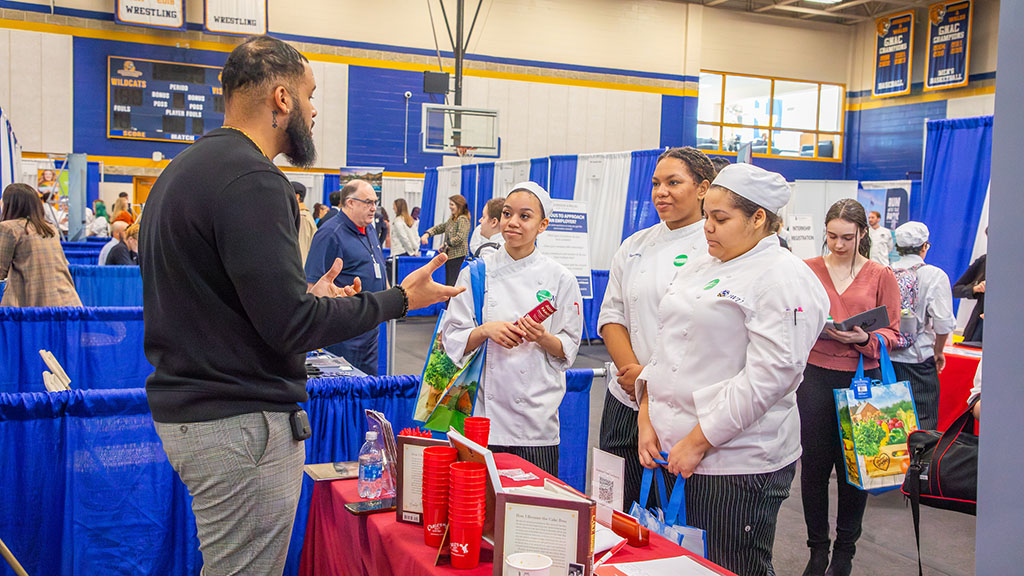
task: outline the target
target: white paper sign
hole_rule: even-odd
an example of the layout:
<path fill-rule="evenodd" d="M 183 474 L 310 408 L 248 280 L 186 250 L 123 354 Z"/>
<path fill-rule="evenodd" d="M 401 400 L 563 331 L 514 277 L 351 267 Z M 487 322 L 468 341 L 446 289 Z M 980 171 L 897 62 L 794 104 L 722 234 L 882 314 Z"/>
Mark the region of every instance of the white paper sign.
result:
<path fill-rule="evenodd" d="M 817 257 L 819 255 L 813 228 L 813 217 L 805 214 L 797 214 L 790 217 L 789 232 L 789 246 L 792 253 L 802 259 L 808 259 Z"/>
<path fill-rule="evenodd" d="M 588 299 L 593 297 L 591 282 L 592 277 L 591 273 L 586 203 L 566 200 L 552 200 L 552 213 L 549 217 L 549 226 L 537 239 L 537 245 L 541 252 L 567 268 L 578 280 L 582 297 Z"/>
<path fill-rule="evenodd" d="M 595 447 L 593 451 L 592 482 L 592 492 L 591 496 L 598 504 L 602 504 L 617 510 L 624 511 L 624 477 L 625 459 L 601 450 Z"/>
<path fill-rule="evenodd" d="M 118 0 L 115 13 L 117 22 L 122 24 L 177 29 L 184 29 L 185 19 L 183 0 Z"/>
<path fill-rule="evenodd" d="M 245 35 L 259 35 L 266 34 L 268 29 L 267 8 L 267 0 L 205 0 L 205 12 L 204 25 L 207 31 L 218 33 Z"/>

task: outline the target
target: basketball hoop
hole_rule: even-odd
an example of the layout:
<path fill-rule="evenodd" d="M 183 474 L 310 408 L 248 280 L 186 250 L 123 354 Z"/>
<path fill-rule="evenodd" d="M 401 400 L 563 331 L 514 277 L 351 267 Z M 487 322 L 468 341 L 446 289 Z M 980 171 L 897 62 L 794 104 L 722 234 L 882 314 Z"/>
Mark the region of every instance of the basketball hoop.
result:
<path fill-rule="evenodd" d="M 464 146 L 455 146 L 456 153 L 460 158 L 465 159 L 471 158 L 475 155 L 476 147 Z"/>

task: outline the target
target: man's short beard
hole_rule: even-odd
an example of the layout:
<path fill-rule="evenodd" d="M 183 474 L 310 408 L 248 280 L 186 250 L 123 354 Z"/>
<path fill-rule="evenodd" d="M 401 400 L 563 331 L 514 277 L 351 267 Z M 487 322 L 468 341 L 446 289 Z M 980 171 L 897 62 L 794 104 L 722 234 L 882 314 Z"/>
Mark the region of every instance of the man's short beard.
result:
<path fill-rule="evenodd" d="M 313 140 L 310 127 L 304 121 L 300 108 L 296 107 L 286 126 L 286 134 L 291 148 L 285 154 L 289 161 L 295 166 L 303 168 L 309 168 L 315 163 L 316 157 L 315 144 Z"/>

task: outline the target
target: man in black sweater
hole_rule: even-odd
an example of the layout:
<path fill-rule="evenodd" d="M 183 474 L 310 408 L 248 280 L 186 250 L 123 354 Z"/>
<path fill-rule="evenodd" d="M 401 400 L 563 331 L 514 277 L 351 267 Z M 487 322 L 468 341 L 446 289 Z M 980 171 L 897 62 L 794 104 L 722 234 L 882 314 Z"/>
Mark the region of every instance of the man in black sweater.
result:
<path fill-rule="evenodd" d="M 271 160 L 282 152 L 296 165 L 311 166 L 315 157 L 311 131 L 316 111 L 310 101 L 316 84 L 306 57 L 284 42 L 265 36 L 248 38 L 229 55 L 222 73 L 225 107 L 224 126 L 207 134 L 171 161 L 151 190 L 141 227 L 140 258 L 144 294 L 145 352 L 155 370 L 146 383 L 148 402 L 169 460 L 192 494 L 205 574 L 282 574 L 300 489 L 304 452 L 301 402 L 306 400 L 305 352 L 350 338 L 408 312 L 452 297 L 460 291 L 434 283 L 429 276 L 445 261 L 440 257 L 409 276 L 401 285 L 378 293 L 358 293 L 358 288 L 334 286 L 333 280 L 343 267 L 340 259 L 308 292 L 297 245 L 298 207 L 292 185 Z"/>

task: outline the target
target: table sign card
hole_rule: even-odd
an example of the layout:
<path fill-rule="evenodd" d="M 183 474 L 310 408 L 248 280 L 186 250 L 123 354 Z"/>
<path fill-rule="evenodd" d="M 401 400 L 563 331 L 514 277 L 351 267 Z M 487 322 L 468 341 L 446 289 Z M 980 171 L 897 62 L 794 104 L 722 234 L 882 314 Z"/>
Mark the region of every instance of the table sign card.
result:
<path fill-rule="evenodd" d="M 396 521 L 405 523 L 422 524 L 422 474 L 423 450 L 430 446 L 446 446 L 450 444 L 447 440 L 399 435 L 397 439 L 397 468 Z"/>
<path fill-rule="evenodd" d="M 625 459 L 601 450 L 595 447 L 593 451 L 592 484 L 592 496 L 597 503 L 619 510 L 624 510 L 624 477 Z"/>

